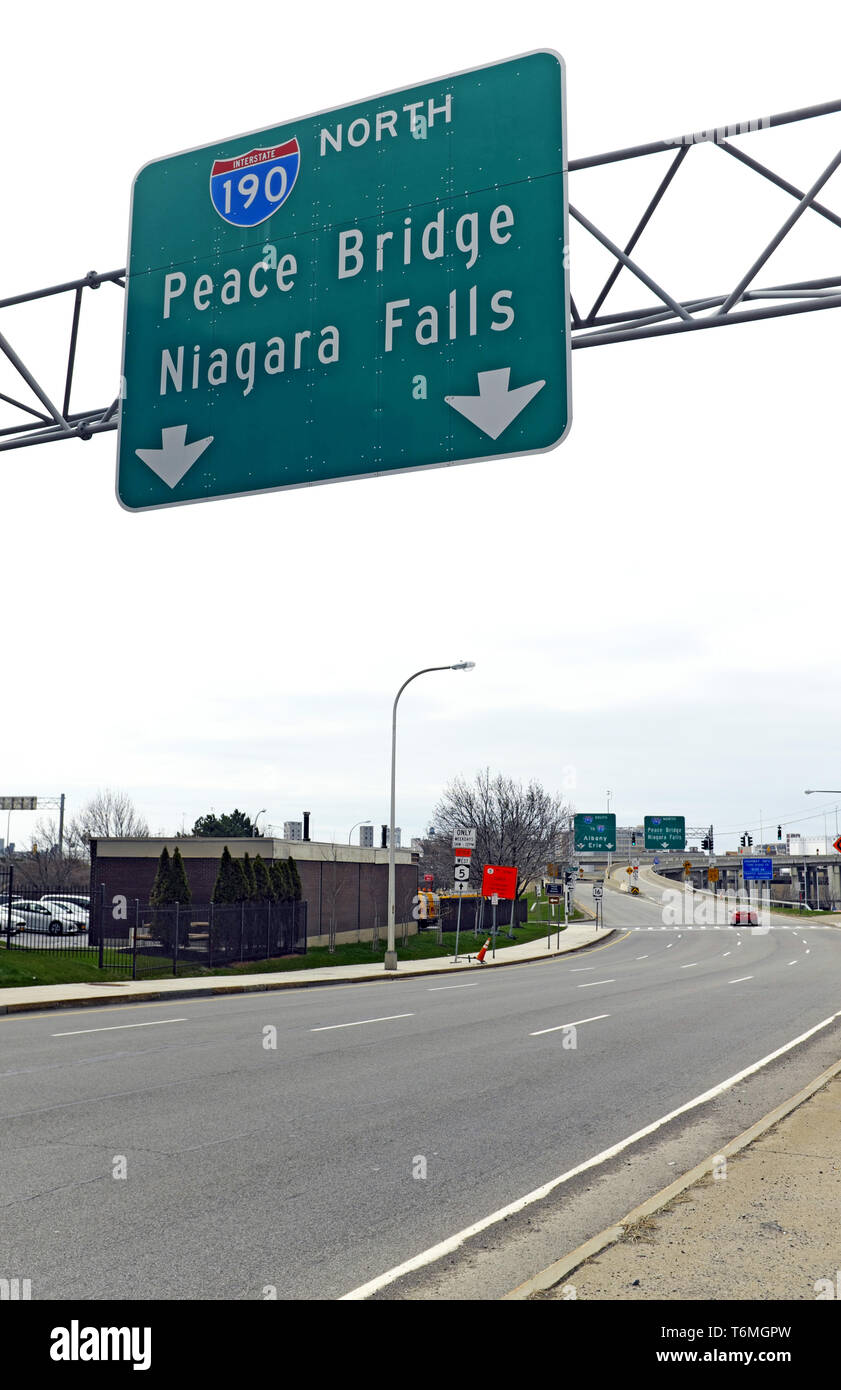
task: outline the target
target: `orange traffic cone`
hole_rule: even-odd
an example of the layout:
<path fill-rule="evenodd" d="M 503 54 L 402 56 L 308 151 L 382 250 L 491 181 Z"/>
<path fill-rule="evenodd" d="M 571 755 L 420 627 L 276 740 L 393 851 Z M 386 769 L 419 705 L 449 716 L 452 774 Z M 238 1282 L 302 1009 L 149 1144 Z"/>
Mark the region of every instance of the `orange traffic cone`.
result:
<path fill-rule="evenodd" d="M 484 958 L 488 948 L 491 943 L 491 939 L 487 938 L 483 946 L 477 954 L 476 958 L 479 963 L 484 964 Z"/>

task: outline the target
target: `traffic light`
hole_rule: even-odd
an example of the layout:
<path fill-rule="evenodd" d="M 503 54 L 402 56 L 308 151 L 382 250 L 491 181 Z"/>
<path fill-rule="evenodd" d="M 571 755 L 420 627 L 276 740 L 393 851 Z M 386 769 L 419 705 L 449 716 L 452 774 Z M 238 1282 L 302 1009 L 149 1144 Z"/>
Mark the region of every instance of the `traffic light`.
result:
<path fill-rule="evenodd" d="M 631 845 L 634 846 L 636 845 L 636 834 L 632 832 L 631 839 Z"/>
<path fill-rule="evenodd" d="M 752 847 L 753 843 L 753 839 L 752 836 L 748 835 L 747 839 L 747 843 L 748 847 Z"/>
<path fill-rule="evenodd" d="M 777 837 L 778 841 L 782 841 L 782 829 L 781 825 L 778 825 L 777 830 Z"/>
<path fill-rule="evenodd" d="M 744 832 L 740 840 L 740 846 L 745 848 L 747 840 L 747 836 Z"/>
<path fill-rule="evenodd" d="M 702 840 L 702 849 L 706 851 L 710 849 L 710 840 L 708 836 Z"/>

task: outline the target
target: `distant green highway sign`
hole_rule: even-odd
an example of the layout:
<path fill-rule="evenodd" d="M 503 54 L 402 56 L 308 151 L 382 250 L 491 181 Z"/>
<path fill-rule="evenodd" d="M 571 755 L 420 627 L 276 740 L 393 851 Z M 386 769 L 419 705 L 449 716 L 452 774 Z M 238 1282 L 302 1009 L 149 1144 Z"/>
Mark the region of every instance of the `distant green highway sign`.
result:
<path fill-rule="evenodd" d="M 616 851 L 616 818 L 614 813 L 591 814 L 576 814 L 574 820 L 574 842 L 576 851 Z"/>
<path fill-rule="evenodd" d="M 686 846 L 685 816 L 644 816 L 645 849 L 684 850 Z"/>
<path fill-rule="evenodd" d="M 150 162 L 136 176 L 132 199 L 117 475 L 118 500 L 134 510 L 547 450 L 560 443 L 570 424 L 564 62 L 554 51 L 538 51 Z"/>

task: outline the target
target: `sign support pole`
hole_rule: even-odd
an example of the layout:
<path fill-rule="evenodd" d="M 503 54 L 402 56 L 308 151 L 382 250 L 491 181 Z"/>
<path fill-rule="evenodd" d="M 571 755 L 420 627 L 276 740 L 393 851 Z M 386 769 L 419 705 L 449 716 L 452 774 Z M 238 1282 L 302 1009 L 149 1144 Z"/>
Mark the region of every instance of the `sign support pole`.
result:
<path fill-rule="evenodd" d="M 455 952 L 453 960 L 454 965 L 458 960 L 458 955 L 460 928 L 460 924 L 462 903 L 462 894 L 459 890 L 457 917 L 457 924 L 456 935 Z"/>

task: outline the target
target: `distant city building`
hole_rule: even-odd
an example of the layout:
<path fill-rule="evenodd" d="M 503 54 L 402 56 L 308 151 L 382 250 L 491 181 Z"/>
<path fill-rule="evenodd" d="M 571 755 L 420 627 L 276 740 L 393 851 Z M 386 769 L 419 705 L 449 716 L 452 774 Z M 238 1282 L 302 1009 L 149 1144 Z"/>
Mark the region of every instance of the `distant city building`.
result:
<path fill-rule="evenodd" d="M 283 838 L 287 840 L 302 841 L 302 822 L 294 822 L 286 821 L 284 824 Z"/>
<path fill-rule="evenodd" d="M 420 855 L 423 853 L 423 840 L 417 837 L 413 837 L 410 843 L 411 851 Z"/>
<path fill-rule="evenodd" d="M 372 848 L 374 843 L 374 828 L 372 824 L 370 825 L 363 825 L 359 827 L 359 845 L 363 848 Z"/>
<path fill-rule="evenodd" d="M 787 853 L 793 856 L 828 855 L 833 855 L 837 852 L 833 849 L 833 837 L 817 836 L 804 836 L 797 833 L 788 833 L 786 837 Z"/>

